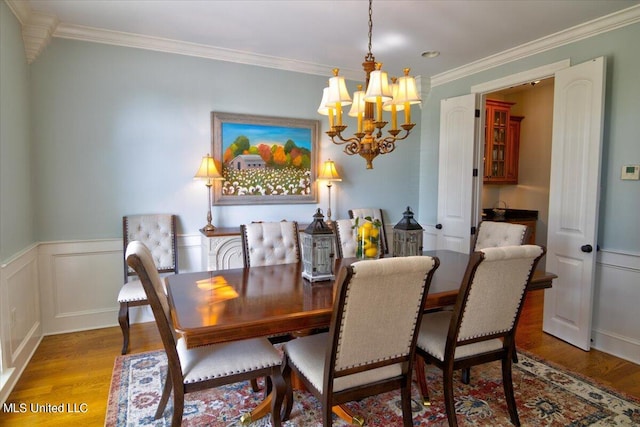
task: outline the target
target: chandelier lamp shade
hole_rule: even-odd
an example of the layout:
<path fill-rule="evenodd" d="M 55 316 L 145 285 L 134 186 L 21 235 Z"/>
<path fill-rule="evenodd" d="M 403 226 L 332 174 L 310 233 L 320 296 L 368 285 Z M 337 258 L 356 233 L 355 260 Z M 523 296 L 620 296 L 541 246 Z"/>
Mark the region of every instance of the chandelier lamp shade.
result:
<path fill-rule="evenodd" d="M 206 233 L 211 233 L 216 230 L 212 224 L 211 201 L 211 188 L 215 180 L 223 180 L 224 178 L 219 172 L 214 160 L 215 159 L 208 154 L 203 157 L 199 168 L 193 178 L 204 180 L 208 193 L 208 203 L 207 224 L 200 230 Z"/>
<path fill-rule="evenodd" d="M 333 76 L 329 80 L 329 85 L 323 91 L 321 103 L 317 110 L 319 114 L 328 116 L 329 129 L 326 133 L 334 144 L 345 145 L 344 152 L 350 155 L 358 154 L 366 160 L 366 169 L 373 169 L 372 160 L 379 155 L 394 151 L 396 142 L 407 138 L 415 124 L 411 122 L 411 105 L 420 103 L 421 101 L 415 78 L 409 75 L 411 69 L 405 68 L 401 77 L 392 77 L 390 84 L 387 72 L 383 71 L 381 63 L 376 62 L 371 50 L 372 42 L 372 0 L 369 0 L 369 11 L 368 52 L 362 65 L 365 72 L 365 91 L 360 84 L 352 99 L 349 94 L 344 77 L 339 75 L 339 69 L 333 69 Z M 343 134 L 348 127 L 343 122 L 343 113 L 342 108 L 351 105 L 348 115 L 357 119 L 357 129 L 351 136 Z M 384 112 L 391 112 L 391 126 L 384 135 L 383 131 L 388 123 L 383 116 Z M 404 123 L 398 126 L 398 114 L 404 112 Z"/>
<path fill-rule="evenodd" d="M 328 159 L 323 165 L 318 176 L 318 181 L 326 182 L 326 185 L 328 189 L 328 199 L 327 220 L 327 224 L 332 228 L 331 211 L 331 188 L 334 182 L 342 181 L 342 179 L 338 173 L 334 161 Z"/>

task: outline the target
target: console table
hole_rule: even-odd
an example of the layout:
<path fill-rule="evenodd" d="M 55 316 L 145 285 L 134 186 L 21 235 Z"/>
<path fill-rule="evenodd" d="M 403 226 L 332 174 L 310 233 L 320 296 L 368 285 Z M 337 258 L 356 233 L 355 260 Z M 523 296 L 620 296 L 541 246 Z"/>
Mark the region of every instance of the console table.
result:
<path fill-rule="evenodd" d="M 213 271 L 230 269 L 243 267 L 243 256 L 242 245 L 239 227 L 229 227 L 227 228 L 217 228 L 212 232 L 206 232 L 201 229 L 202 268 L 208 271 Z"/>
<path fill-rule="evenodd" d="M 225 227 L 217 228 L 212 232 L 207 232 L 201 229 L 201 253 L 202 268 L 207 271 L 214 271 L 231 269 L 244 267 L 243 258 L 242 244 L 240 232 L 240 226 L 236 227 Z M 309 224 L 298 224 L 299 232 L 303 232 Z"/>

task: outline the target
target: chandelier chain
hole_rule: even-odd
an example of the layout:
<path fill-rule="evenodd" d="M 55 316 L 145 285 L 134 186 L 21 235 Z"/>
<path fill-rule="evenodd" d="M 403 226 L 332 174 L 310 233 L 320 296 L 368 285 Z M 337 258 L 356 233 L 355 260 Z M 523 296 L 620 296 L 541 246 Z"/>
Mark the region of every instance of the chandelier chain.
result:
<path fill-rule="evenodd" d="M 372 54 L 372 28 L 373 24 L 372 17 L 372 0 L 369 0 L 369 5 L 368 36 L 368 52 L 366 58 L 365 56 L 365 60 L 370 61 L 375 60 L 372 58 L 374 58 Z"/>
<path fill-rule="evenodd" d="M 397 142 L 406 139 L 416 124 L 411 122 L 410 104 L 419 103 L 420 99 L 414 78 L 408 75 L 410 68 L 404 68 L 404 76 L 400 77 L 404 83 L 392 79 L 392 86 L 388 82 L 387 73 L 382 71 L 380 63 L 376 63 L 372 53 L 373 14 L 372 7 L 373 0 L 369 0 L 368 19 L 368 51 L 362 65 L 365 72 L 365 92 L 360 84 L 352 102 L 346 88 L 345 79 L 338 75 L 338 69 L 333 69 L 334 77 L 330 77 L 329 86 L 323 90 L 323 97 L 318 112 L 329 117 L 329 129 L 326 133 L 334 144 L 344 145 L 344 152 L 349 155 L 357 154 L 365 159 L 367 169 L 373 169 L 372 161 L 379 155 L 394 152 Z M 349 116 L 357 117 L 357 131 L 350 136 L 342 135 L 348 126 L 342 122 L 342 106 L 352 104 Z M 388 135 L 384 136 L 382 130 L 388 123 L 383 117 L 383 111 L 391 111 L 391 129 L 387 129 Z M 405 122 L 399 125 L 397 119 L 397 112 L 404 110 Z"/>

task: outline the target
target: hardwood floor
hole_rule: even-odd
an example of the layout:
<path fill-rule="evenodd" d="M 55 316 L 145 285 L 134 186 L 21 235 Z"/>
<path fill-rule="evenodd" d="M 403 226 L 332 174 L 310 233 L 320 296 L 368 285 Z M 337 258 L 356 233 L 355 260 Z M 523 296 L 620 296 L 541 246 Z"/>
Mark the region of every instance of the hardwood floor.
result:
<path fill-rule="evenodd" d="M 52 405 L 69 404 L 79 412 L 49 413 L 7 413 L 0 409 L 0 426 L 103 426 L 113 365 L 121 347 L 121 333 L 118 327 L 103 329 L 45 337 L 9 397 L 6 403 Z M 517 346 L 576 372 L 583 374 L 611 387 L 640 398 L 640 366 L 595 350 L 585 352 L 542 332 L 542 292 L 533 292 L 528 296 L 518 329 Z M 139 352 L 163 348 L 154 323 L 132 325 L 130 352 Z"/>

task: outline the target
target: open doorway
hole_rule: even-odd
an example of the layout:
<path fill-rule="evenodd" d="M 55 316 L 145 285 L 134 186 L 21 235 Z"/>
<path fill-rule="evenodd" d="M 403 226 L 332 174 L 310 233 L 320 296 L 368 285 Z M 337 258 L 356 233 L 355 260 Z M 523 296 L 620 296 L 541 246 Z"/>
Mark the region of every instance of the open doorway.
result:
<path fill-rule="evenodd" d="M 489 219 L 493 208 L 507 208 L 513 211 L 515 216 L 521 215 L 522 222 L 530 226 L 532 222 L 535 226 L 533 243 L 546 246 L 549 210 L 549 184 L 550 180 L 553 114 L 554 77 L 516 85 L 512 87 L 485 94 L 484 99 L 503 101 L 510 104 L 510 116 L 519 118 L 518 156 L 517 184 L 502 184 L 483 179 L 481 190 L 480 206 L 482 214 L 487 213 L 483 218 Z M 531 221 L 530 212 L 537 212 L 537 220 Z M 545 264 L 541 263 L 540 268 L 545 269 Z"/>

